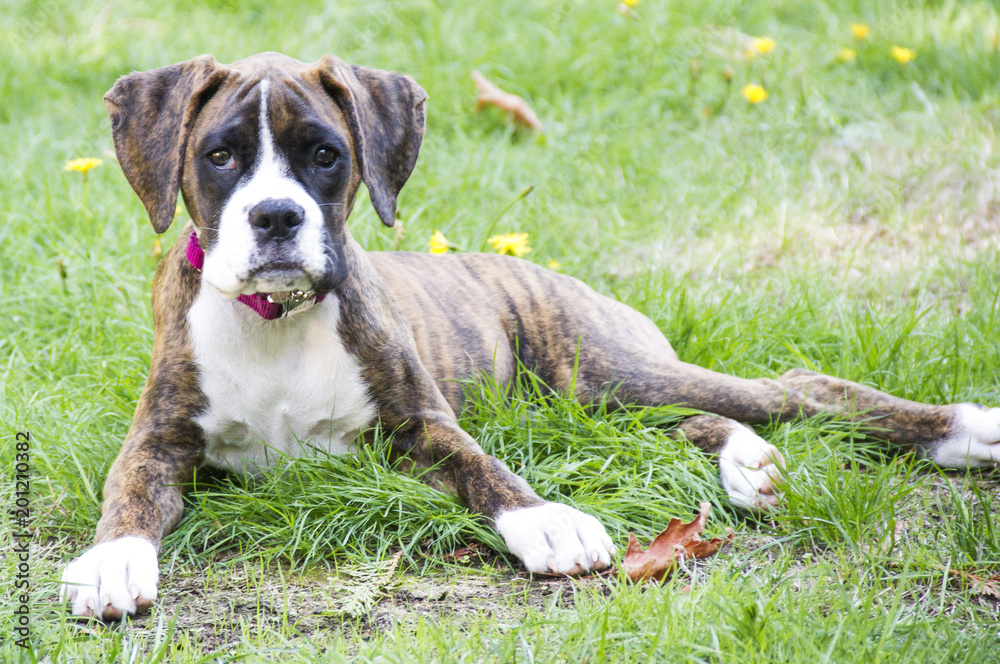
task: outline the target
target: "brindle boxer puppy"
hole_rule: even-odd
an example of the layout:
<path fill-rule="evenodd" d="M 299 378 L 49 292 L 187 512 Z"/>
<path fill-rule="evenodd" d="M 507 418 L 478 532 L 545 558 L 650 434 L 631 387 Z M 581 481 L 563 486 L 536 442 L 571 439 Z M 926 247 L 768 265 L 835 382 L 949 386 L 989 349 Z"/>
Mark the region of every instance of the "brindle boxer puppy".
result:
<path fill-rule="evenodd" d="M 105 97 L 121 168 L 146 207 L 157 233 L 170 226 L 179 188 L 194 222 L 160 264 L 153 283 L 154 343 L 151 369 L 127 437 L 107 479 L 95 546 L 67 566 L 62 587 L 75 615 L 114 618 L 148 607 L 157 595 L 159 542 L 182 517 L 182 490 L 200 464 L 250 471 L 268 463 L 264 445 L 288 454 L 301 453 L 300 439 L 334 452 L 347 452 L 358 431 L 379 421 L 392 436 L 394 450 L 420 467 L 441 464 L 434 480 L 492 523 L 530 572 L 581 573 L 609 566 L 615 547 L 597 519 L 564 505 L 543 501 L 499 460 L 489 456 L 455 423 L 464 399 L 457 379 L 485 370 L 507 384 L 520 360 L 555 390 L 572 389 L 583 403 L 603 398 L 610 386 L 620 386 L 615 399 L 640 404 L 680 404 L 709 413 L 689 418 L 678 429 L 687 439 L 719 458 L 722 483 L 734 503 L 753 510 L 776 503 L 772 477 L 783 462 L 780 453 L 745 425 L 826 413 L 878 417 L 883 437 L 896 446 L 917 446 L 941 466 L 982 466 L 1000 461 L 1000 410 L 969 405 L 929 406 L 899 399 L 870 388 L 807 371 L 792 371 L 776 380 L 734 378 L 681 362 L 651 320 L 573 279 L 513 258 L 472 254 L 449 256 L 363 252 L 345 226 L 361 181 L 365 182 L 375 209 L 385 225 L 393 225 L 397 196 L 415 165 L 424 129 L 424 90 L 404 75 L 348 65 L 330 56 L 311 66 L 277 54 L 261 54 L 225 67 L 209 56 L 122 78 Z"/>

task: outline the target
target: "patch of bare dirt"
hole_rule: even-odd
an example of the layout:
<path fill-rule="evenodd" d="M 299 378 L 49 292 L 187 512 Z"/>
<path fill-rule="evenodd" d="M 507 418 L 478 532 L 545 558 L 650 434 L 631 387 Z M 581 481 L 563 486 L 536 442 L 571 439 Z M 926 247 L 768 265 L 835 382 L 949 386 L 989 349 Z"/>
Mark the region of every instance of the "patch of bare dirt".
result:
<path fill-rule="evenodd" d="M 132 628 L 154 627 L 161 619 L 175 620 L 175 629 L 186 633 L 205 650 L 223 650 L 242 641 L 244 633 L 279 632 L 290 638 L 308 637 L 334 631 L 366 638 L 398 626 L 414 625 L 422 618 L 433 622 L 450 617 L 487 616 L 503 629 L 516 627 L 529 608 L 542 609 L 555 600 L 555 606 L 569 607 L 573 605 L 572 587 L 603 584 L 599 578 L 565 579 L 531 577 L 511 571 L 496 572 L 488 568 L 429 576 L 398 573 L 384 585 L 373 589 L 374 598 L 371 607 L 355 614 L 345 610 L 345 601 L 357 588 L 352 579 L 339 576 L 313 578 L 288 576 L 275 566 L 263 573 L 220 575 L 210 573 L 166 574 L 154 612 L 131 619 Z"/>

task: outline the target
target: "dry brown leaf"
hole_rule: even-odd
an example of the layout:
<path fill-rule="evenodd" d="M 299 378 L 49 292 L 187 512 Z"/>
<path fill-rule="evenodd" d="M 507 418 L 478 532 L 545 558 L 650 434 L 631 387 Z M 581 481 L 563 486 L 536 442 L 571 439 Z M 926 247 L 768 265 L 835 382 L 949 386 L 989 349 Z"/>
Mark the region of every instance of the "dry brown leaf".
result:
<path fill-rule="evenodd" d="M 487 79 L 479 70 L 473 70 L 470 75 L 476 86 L 478 93 L 476 104 L 476 111 L 480 110 L 486 106 L 492 106 L 506 112 L 515 124 L 528 127 L 538 132 L 543 131 L 543 125 L 529 105 L 524 99 L 514 94 L 506 92 Z"/>
<path fill-rule="evenodd" d="M 978 579 L 973 583 L 972 591 L 977 594 L 993 597 L 995 599 L 1000 599 L 1000 578 L 996 577 L 985 579 Z"/>
<path fill-rule="evenodd" d="M 648 549 L 644 551 L 633 533 L 629 533 L 629 544 L 621 566 L 621 573 L 632 581 L 642 581 L 653 580 L 660 582 L 669 577 L 676 567 L 678 561 L 684 558 L 704 558 L 713 555 L 724 545 L 733 540 L 733 533 L 731 529 L 727 537 L 704 540 L 700 537 L 708 517 L 711 505 L 704 501 L 700 506 L 700 513 L 691 523 L 684 523 L 679 519 L 671 519 L 666 529 L 653 540 Z"/>
<path fill-rule="evenodd" d="M 1000 577 L 982 577 L 971 573 L 956 569 L 949 569 L 941 567 L 943 571 L 956 575 L 971 582 L 971 590 L 974 594 L 988 596 L 1000 600 Z"/>

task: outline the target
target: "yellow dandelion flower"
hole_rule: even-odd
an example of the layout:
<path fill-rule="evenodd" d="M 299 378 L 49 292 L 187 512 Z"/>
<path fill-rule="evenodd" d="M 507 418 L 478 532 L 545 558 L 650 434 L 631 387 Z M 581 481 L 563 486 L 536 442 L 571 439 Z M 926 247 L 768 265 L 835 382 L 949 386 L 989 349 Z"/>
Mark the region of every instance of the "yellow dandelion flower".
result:
<path fill-rule="evenodd" d="M 916 53 L 911 49 L 894 45 L 890 51 L 891 57 L 900 64 L 905 66 L 916 57 Z"/>
<path fill-rule="evenodd" d="M 65 171 L 75 171 L 85 175 L 91 170 L 103 164 L 103 160 L 96 158 L 78 158 L 66 162 L 65 167 Z"/>
<path fill-rule="evenodd" d="M 626 7 L 630 9 L 635 7 L 635 6 L 639 4 L 640 0 L 622 0 L 622 4 L 626 6 Z"/>
<path fill-rule="evenodd" d="M 860 41 L 866 40 L 870 36 L 871 32 L 870 26 L 864 23 L 852 23 L 850 26 L 850 30 L 854 38 Z"/>
<path fill-rule="evenodd" d="M 857 56 L 856 50 L 851 48 L 847 48 L 845 47 L 840 50 L 837 56 L 837 60 L 844 63 L 851 62 L 855 60 Z"/>
<path fill-rule="evenodd" d="M 752 42 L 754 51 L 762 55 L 766 55 L 775 49 L 776 43 L 771 37 L 753 37 Z"/>
<path fill-rule="evenodd" d="M 519 257 L 522 257 L 531 251 L 528 233 L 524 232 L 511 233 L 496 235 L 489 238 L 488 242 L 494 249 L 497 253 Z"/>
<path fill-rule="evenodd" d="M 559 262 L 554 259 L 550 259 L 546 264 L 546 267 L 551 270 L 557 271 L 563 266 Z"/>
<path fill-rule="evenodd" d="M 439 230 L 435 230 L 429 241 L 429 249 L 431 254 L 443 254 L 448 252 L 452 245 L 447 239 Z"/>
<path fill-rule="evenodd" d="M 159 238 L 154 238 L 153 245 L 151 251 L 151 257 L 154 261 L 160 259 L 163 253 L 162 246 Z"/>
<path fill-rule="evenodd" d="M 768 97 L 768 93 L 762 86 L 755 84 L 748 84 L 741 89 L 742 96 L 751 104 L 757 104 L 765 101 Z"/>

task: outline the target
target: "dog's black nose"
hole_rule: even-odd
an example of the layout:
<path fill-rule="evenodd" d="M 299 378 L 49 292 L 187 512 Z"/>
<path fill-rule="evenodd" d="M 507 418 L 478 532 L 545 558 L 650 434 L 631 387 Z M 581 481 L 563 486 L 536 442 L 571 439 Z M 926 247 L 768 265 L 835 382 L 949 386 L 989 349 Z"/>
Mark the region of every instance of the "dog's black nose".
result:
<path fill-rule="evenodd" d="M 249 212 L 249 219 L 252 227 L 260 233 L 264 233 L 270 238 L 279 240 L 289 237 L 302 222 L 304 218 L 304 210 L 292 200 L 287 199 L 267 199 L 256 204 Z"/>

